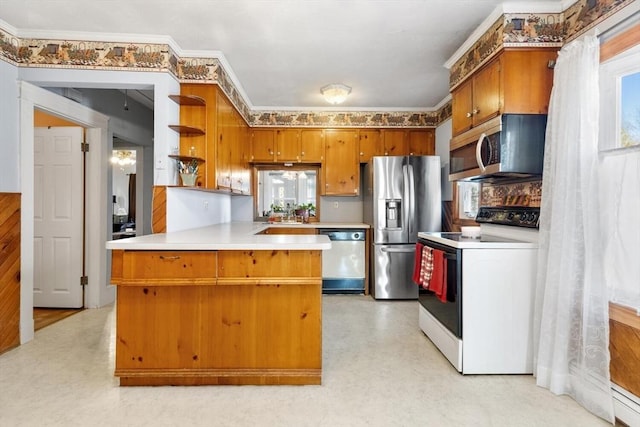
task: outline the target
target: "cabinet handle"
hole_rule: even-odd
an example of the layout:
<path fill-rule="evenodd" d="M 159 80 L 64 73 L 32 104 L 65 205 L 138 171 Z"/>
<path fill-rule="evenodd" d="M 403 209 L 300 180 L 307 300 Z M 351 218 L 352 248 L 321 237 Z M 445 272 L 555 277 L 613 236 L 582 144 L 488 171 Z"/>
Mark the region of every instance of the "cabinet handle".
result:
<path fill-rule="evenodd" d="M 304 156 L 305 154 L 303 150 L 301 153 L 301 156 Z"/>
<path fill-rule="evenodd" d="M 360 156 L 363 156 L 365 154 L 362 152 L 360 152 Z"/>
<path fill-rule="evenodd" d="M 480 111 L 480 110 L 476 108 L 477 109 L 475 109 L 472 111 L 474 115 L 479 113 Z"/>
<path fill-rule="evenodd" d="M 279 150 L 277 153 L 278 156 L 281 154 Z"/>
<path fill-rule="evenodd" d="M 472 113 L 468 112 L 466 114 L 467 119 L 468 118 L 472 117 Z"/>
<path fill-rule="evenodd" d="M 178 256 L 167 256 L 161 255 L 159 258 L 162 260 L 167 260 L 169 261 L 178 260 L 182 257 Z"/>

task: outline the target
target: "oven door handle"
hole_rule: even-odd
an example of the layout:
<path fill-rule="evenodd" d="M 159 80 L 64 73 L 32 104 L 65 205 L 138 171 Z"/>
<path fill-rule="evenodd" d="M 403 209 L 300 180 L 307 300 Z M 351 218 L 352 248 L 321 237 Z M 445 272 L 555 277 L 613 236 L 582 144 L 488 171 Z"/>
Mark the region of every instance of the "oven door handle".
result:
<path fill-rule="evenodd" d="M 483 163 L 481 152 L 483 140 L 487 137 L 486 133 L 482 133 L 478 139 L 477 143 L 476 144 L 476 159 L 481 172 L 485 172 L 486 168 L 484 164 Z"/>
<path fill-rule="evenodd" d="M 393 253 L 413 253 L 415 252 L 415 248 L 409 248 L 405 249 L 395 248 L 382 247 L 381 250 L 382 252 Z"/>
<path fill-rule="evenodd" d="M 445 253 L 444 255 L 444 259 L 445 258 L 449 260 L 455 260 L 453 261 L 457 260 L 457 256 L 452 254 L 449 254 Z"/>

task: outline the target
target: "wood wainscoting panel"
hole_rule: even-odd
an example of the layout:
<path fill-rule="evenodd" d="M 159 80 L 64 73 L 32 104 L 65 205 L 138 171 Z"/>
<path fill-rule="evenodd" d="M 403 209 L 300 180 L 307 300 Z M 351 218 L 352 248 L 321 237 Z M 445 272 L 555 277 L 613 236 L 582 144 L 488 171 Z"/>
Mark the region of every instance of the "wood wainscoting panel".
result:
<path fill-rule="evenodd" d="M 610 315 L 610 354 L 611 356 L 610 367 L 611 381 L 637 396 L 640 396 L 640 318 L 634 310 L 610 303 L 609 307 Z"/>
<path fill-rule="evenodd" d="M 17 193 L 0 193 L 0 316 L 0 353 L 19 345 L 20 297 L 20 237 L 21 195 Z"/>
<path fill-rule="evenodd" d="M 152 205 L 152 233 L 162 233 L 166 232 L 166 218 L 167 186 L 153 186 Z"/>

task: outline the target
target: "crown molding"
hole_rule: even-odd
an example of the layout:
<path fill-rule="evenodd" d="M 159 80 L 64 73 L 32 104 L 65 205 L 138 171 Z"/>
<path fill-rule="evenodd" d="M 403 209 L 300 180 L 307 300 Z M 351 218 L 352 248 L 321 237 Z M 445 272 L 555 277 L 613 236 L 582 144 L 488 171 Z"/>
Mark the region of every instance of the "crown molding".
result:
<path fill-rule="evenodd" d="M 1 19 L 0 20 L 0 29 L 4 29 L 7 32 L 17 37 L 18 29 L 5 21 Z"/>
<path fill-rule="evenodd" d="M 434 108 L 435 111 L 439 111 L 442 108 L 449 102 L 452 100 L 452 96 L 450 93 L 442 99 Z"/>
<path fill-rule="evenodd" d="M 557 2 L 530 3 L 526 2 L 520 3 L 504 3 L 496 6 L 492 12 L 471 34 L 465 41 L 444 64 L 445 68 L 450 69 L 468 50 L 472 48 L 475 42 L 504 14 L 527 13 L 560 13 L 568 8 L 565 3 L 573 4 L 578 0 L 565 0 L 562 2 Z"/>

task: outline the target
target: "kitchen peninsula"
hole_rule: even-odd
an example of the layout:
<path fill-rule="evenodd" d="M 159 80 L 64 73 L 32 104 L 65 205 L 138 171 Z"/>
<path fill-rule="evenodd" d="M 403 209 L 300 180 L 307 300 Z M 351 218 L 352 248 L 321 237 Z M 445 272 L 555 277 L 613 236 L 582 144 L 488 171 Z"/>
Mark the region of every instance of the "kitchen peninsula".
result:
<path fill-rule="evenodd" d="M 170 233 L 155 234 L 107 242 L 107 248 L 112 250 L 112 283 L 117 285 L 116 361 L 115 375 L 120 378 L 120 385 L 285 384 L 321 384 L 322 342 L 321 265 L 322 251 L 331 247 L 328 237 L 312 234 L 261 234 L 271 225 L 254 223 L 230 223 Z"/>

